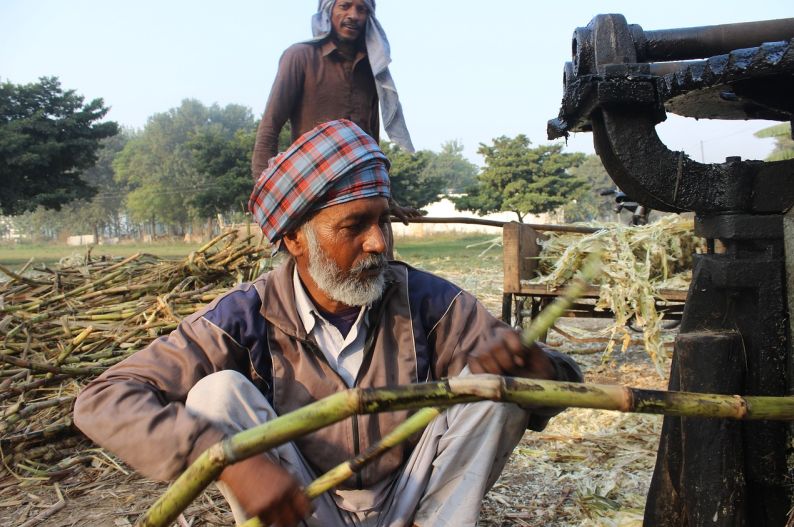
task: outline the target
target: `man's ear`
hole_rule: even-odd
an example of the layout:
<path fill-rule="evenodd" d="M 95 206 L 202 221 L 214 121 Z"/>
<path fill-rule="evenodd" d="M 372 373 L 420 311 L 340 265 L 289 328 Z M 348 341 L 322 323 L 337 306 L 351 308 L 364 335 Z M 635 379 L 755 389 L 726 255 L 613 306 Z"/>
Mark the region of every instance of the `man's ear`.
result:
<path fill-rule="evenodd" d="M 307 241 L 302 229 L 297 229 L 284 235 L 282 242 L 289 253 L 294 257 L 299 257 L 307 254 Z"/>

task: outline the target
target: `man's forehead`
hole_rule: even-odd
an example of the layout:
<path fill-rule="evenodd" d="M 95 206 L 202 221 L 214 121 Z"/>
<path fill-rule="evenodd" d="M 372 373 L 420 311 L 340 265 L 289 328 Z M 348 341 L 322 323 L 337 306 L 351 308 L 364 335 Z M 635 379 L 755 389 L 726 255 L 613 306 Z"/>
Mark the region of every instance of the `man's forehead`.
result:
<path fill-rule="evenodd" d="M 369 9 L 374 10 L 375 6 L 375 0 L 335 0 L 332 4 L 331 8 L 333 8 L 340 4 L 352 4 L 361 5 L 365 7 L 369 10 Z M 322 0 L 321 0 L 320 4 L 322 4 Z"/>
<path fill-rule="evenodd" d="M 314 218 L 317 221 L 342 221 L 346 219 L 358 217 L 371 216 L 378 217 L 387 213 L 389 208 L 387 199 L 383 197 L 368 197 L 334 205 L 324 208 L 317 212 Z"/>

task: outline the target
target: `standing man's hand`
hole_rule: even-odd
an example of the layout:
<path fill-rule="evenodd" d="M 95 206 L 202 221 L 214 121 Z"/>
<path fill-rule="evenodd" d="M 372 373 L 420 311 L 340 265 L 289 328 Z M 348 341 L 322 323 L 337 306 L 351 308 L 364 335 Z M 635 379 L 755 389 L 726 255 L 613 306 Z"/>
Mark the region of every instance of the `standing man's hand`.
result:
<path fill-rule="evenodd" d="M 389 200 L 389 212 L 400 220 L 403 224 L 408 225 L 411 218 L 416 218 L 424 216 L 427 213 L 409 206 L 403 206 L 397 203 L 393 198 Z"/>
<path fill-rule="evenodd" d="M 498 328 L 494 334 L 469 356 L 468 363 L 471 374 L 486 373 L 509 376 L 550 380 L 556 378 L 556 369 L 550 357 L 534 342 L 529 348 L 522 345 L 518 332 L 508 328 Z"/>
<path fill-rule="evenodd" d="M 231 491 L 247 514 L 251 517 L 257 516 L 268 525 L 279 527 L 294 527 L 311 512 L 311 505 L 296 479 L 289 472 L 271 461 L 265 455 L 257 455 L 234 464 L 224 469 L 219 478 Z"/>

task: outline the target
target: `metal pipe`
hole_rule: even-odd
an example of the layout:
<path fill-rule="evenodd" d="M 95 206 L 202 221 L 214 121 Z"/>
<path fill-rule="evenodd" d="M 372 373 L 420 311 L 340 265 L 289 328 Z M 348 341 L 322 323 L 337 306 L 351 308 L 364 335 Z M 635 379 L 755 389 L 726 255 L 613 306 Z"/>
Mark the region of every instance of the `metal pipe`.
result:
<path fill-rule="evenodd" d="M 785 41 L 794 39 L 794 18 L 686 28 L 659 30 L 647 30 L 643 32 L 646 41 L 639 52 L 645 62 L 698 59 L 728 53 L 732 50 L 758 46 L 765 42 Z"/>

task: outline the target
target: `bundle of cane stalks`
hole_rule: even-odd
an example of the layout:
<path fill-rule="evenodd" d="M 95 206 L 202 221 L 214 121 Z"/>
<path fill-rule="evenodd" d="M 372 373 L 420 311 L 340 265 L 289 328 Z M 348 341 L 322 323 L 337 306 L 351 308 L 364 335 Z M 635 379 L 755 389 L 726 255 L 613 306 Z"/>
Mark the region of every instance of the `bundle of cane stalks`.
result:
<path fill-rule="evenodd" d="M 663 372 L 665 355 L 662 348 L 661 334 L 663 315 L 656 307 L 665 303 L 661 291 L 667 289 L 686 291 L 689 287 L 694 253 L 703 252 L 702 240 L 694 236 L 694 220 L 676 215 L 667 215 L 653 223 L 643 226 L 631 226 L 615 223 L 593 225 L 602 229 L 592 234 L 552 233 L 541 244 L 539 276 L 531 282 L 545 284 L 550 288 L 555 288 L 567 282 L 580 267 L 586 256 L 596 246 L 602 248 L 602 272 L 594 284 L 599 288 L 595 309 L 608 309 L 614 313 L 614 322 L 605 331 L 608 337 L 606 355 L 612 352 L 616 342 L 622 340 L 624 349 L 630 340 L 629 325 L 642 329 L 645 349 L 659 373 Z"/>
<path fill-rule="evenodd" d="M 228 230 L 180 261 L 165 260 L 148 254 L 139 253 L 127 258 L 90 257 L 63 262 L 56 266 L 14 271 L 0 266 L 0 310 L 0 451 L 4 468 L 19 477 L 50 478 L 66 474 L 94 457 L 86 452 L 90 445 L 72 425 L 71 416 L 74 399 L 84 385 L 107 368 L 146 346 L 151 340 L 174 329 L 183 317 L 204 306 L 237 283 L 252 280 L 270 267 L 269 249 L 258 236 L 243 236 Z"/>

